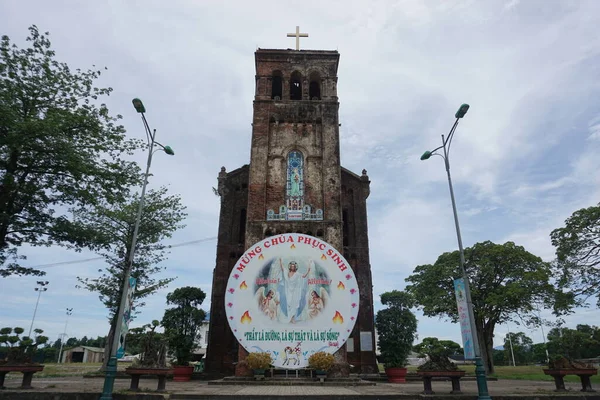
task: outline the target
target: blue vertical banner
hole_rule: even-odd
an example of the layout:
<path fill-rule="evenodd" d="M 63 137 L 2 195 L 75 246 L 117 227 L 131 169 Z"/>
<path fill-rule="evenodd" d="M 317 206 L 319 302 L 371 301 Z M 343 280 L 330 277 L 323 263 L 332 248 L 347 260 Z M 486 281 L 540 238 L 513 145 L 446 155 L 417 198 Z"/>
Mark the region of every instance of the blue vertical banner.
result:
<path fill-rule="evenodd" d="M 463 278 L 454 279 L 454 286 L 458 309 L 459 319 L 465 359 L 474 359 L 475 357 L 473 337 L 471 325 L 469 318 L 468 306 L 467 301 L 465 287 L 465 282 Z"/>
<path fill-rule="evenodd" d="M 129 277 L 127 293 L 123 313 L 122 323 L 119 332 L 119 346 L 117 350 L 116 355 L 117 359 L 122 358 L 125 353 L 125 338 L 128 331 L 129 324 L 132 319 L 133 301 L 133 296 L 135 291 L 136 285 L 136 278 Z"/>

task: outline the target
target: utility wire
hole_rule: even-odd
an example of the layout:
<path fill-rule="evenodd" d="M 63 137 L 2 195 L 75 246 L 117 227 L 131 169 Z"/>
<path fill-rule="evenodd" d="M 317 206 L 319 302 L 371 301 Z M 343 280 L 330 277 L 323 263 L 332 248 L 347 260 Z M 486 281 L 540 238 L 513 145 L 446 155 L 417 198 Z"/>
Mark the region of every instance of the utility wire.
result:
<path fill-rule="evenodd" d="M 57 266 L 74 264 L 83 263 L 91 261 L 102 260 L 105 258 L 103 257 L 95 257 L 91 258 L 71 261 L 66 261 L 47 264 L 38 265 L 27 268 L 39 269 L 56 267 Z M 210 237 L 207 238 L 191 241 L 170 245 L 166 245 L 165 248 L 170 248 L 181 247 L 190 245 L 209 241 L 217 239 L 217 237 Z"/>

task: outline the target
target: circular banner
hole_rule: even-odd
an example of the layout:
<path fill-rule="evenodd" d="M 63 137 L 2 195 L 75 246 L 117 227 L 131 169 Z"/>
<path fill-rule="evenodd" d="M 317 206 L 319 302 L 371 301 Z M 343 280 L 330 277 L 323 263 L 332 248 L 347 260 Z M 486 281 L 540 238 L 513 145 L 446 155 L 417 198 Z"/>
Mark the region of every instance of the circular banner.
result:
<path fill-rule="evenodd" d="M 290 233 L 267 238 L 249 248 L 234 266 L 228 281 L 225 297 L 226 314 L 232 331 L 240 344 L 249 352 L 267 352 L 271 354 L 273 365 L 280 368 L 295 369 L 307 367 L 309 355 L 319 351 L 334 353 L 345 343 L 355 324 L 359 307 L 359 294 L 357 282 L 350 265 L 337 250 L 323 240 L 303 234 Z"/>

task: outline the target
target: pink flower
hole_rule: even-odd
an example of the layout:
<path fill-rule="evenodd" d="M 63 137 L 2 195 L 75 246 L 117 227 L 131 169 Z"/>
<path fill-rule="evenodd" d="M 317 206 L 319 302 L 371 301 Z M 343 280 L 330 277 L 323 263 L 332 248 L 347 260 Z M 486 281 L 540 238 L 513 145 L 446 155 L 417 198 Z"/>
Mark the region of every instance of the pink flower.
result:
<path fill-rule="evenodd" d="M 236 279 L 240 278 L 239 277 L 239 273 L 238 275 L 237 273 L 232 276 Z"/>
<path fill-rule="evenodd" d="M 231 287 L 228 291 L 233 294 L 235 290 L 232 288 Z"/>
<path fill-rule="evenodd" d="M 226 305 L 231 308 L 233 305 L 234 304 L 230 302 Z"/>
<path fill-rule="evenodd" d="M 356 289 L 352 288 L 350 291 L 351 295 L 352 294 L 356 293 Z"/>
<path fill-rule="evenodd" d="M 352 305 L 352 308 L 356 308 L 357 304 L 356 303 L 352 303 L 351 307 Z"/>
<path fill-rule="evenodd" d="M 349 274 L 348 274 L 344 277 L 348 280 L 349 280 L 353 277 Z"/>

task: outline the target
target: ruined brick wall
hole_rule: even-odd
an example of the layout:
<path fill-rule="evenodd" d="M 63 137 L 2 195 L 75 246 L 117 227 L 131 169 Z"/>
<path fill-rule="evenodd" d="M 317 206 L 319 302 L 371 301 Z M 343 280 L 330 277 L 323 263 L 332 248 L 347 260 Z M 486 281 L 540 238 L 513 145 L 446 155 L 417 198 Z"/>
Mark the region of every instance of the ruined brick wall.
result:
<path fill-rule="evenodd" d="M 228 375 L 233 375 L 238 353 L 238 343 L 232 333 L 226 318 L 224 299 L 227 281 L 236 262 L 245 250 L 245 228 L 248 199 L 248 166 L 246 165 L 227 174 L 224 168 L 220 172 L 218 180 L 218 190 L 221 200 L 216 260 L 216 264 L 213 274 L 213 280 L 211 298 L 209 336 L 205 365 L 205 370 L 209 373 L 215 375 L 221 374 Z"/>
<path fill-rule="evenodd" d="M 256 55 L 256 88 L 254 108 L 251 156 L 249 179 L 248 225 L 246 243 L 250 245 L 265 237 L 270 225 L 274 225 L 270 231 L 289 231 L 322 233 L 321 238 L 341 250 L 341 232 L 339 134 L 337 87 L 337 68 L 340 55 L 335 51 L 315 51 L 257 50 Z M 266 223 L 267 210 L 277 210 L 285 201 L 286 168 L 287 156 L 292 150 L 301 151 L 305 161 L 305 202 L 315 209 L 322 209 L 324 213 L 322 221 L 300 221 L 286 222 Z M 290 92 L 292 76 L 299 77 L 302 91 L 301 99 L 292 101 Z M 280 76 L 282 83 L 282 96 L 278 99 L 273 98 L 273 76 Z M 319 87 L 318 97 L 310 97 L 310 87 L 315 84 Z"/>
<path fill-rule="evenodd" d="M 342 212 L 343 254 L 352 267 L 359 285 L 360 297 L 360 307 L 357 321 L 349 339 L 353 341 L 353 351 L 347 351 L 348 362 L 354 366 L 354 372 L 366 374 L 378 373 L 375 352 L 374 325 L 373 290 L 369 251 L 367 215 L 366 200 L 370 193 L 370 181 L 364 169 L 360 177 L 342 167 Z M 362 348 L 360 332 L 371 332 L 370 350 Z"/>

